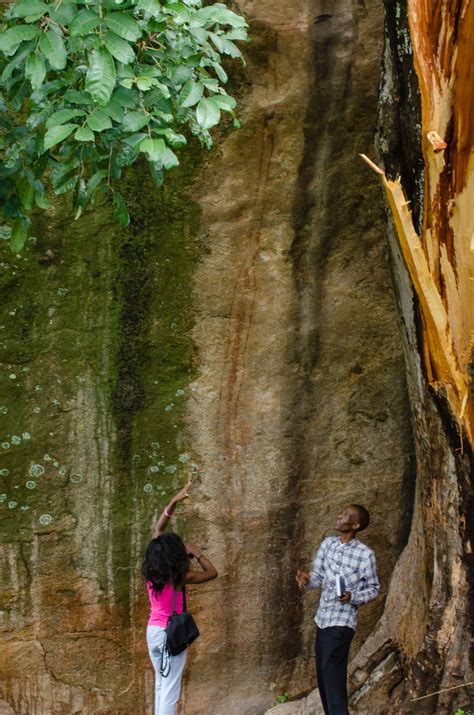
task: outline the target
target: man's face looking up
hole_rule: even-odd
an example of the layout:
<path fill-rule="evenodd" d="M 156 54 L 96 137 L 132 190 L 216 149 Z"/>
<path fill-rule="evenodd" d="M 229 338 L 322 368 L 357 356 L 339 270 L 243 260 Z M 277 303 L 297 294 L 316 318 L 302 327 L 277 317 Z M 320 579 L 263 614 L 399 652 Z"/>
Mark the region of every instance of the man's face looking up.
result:
<path fill-rule="evenodd" d="M 348 532 L 357 530 L 360 526 L 359 521 L 359 515 L 356 509 L 351 506 L 346 506 L 338 515 L 336 519 L 336 529 L 342 533 L 346 533 Z"/>

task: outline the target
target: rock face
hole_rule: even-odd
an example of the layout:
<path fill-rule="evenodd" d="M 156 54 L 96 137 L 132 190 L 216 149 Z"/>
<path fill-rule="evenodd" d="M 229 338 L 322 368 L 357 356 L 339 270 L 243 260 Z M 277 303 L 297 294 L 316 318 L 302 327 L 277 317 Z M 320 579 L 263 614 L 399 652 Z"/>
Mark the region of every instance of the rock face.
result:
<path fill-rule="evenodd" d="M 153 679 L 143 638 L 148 606 L 137 569 L 157 512 L 187 472 L 195 473 L 194 497 L 176 521 L 176 529 L 205 549 L 219 569 L 220 579 L 191 592 L 190 601 L 203 635 L 190 652 L 181 705 L 182 714 L 257 715 L 275 704 L 278 693 L 304 694 L 314 686 L 313 627 L 314 596 L 303 598 L 294 585 L 295 567 L 306 567 L 341 506 L 353 500 L 367 505 L 374 519 L 366 540 L 377 552 L 384 596 L 394 565 L 408 538 L 414 495 L 414 448 L 401 339 L 386 252 L 383 197 L 357 153 L 372 153 L 377 121 L 377 94 L 383 43 L 382 2 L 294 2 L 243 0 L 238 7 L 250 21 L 252 36 L 246 71 L 233 71 L 241 98 L 242 130 L 223 132 L 217 149 L 207 157 L 193 147 L 161 193 L 154 190 L 141 169 L 123 179 L 134 217 L 131 230 L 119 234 L 102 206 L 73 226 L 61 204 L 37 228 L 37 239 L 20 258 L 3 253 L 2 304 L 2 451 L 2 627 L 4 643 L 0 712 L 34 715 L 152 712 Z M 354 656 L 382 613 L 383 597 L 362 611 Z M 353 677 L 368 672 L 363 659 Z"/>
<path fill-rule="evenodd" d="M 247 95 L 242 131 L 223 141 L 221 160 L 213 162 L 213 181 L 204 187 L 200 198 L 210 249 L 197 270 L 194 304 L 199 314 L 194 334 L 202 372 L 194 384 L 194 401 L 190 404 L 189 429 L 204 466 L 197 509 L 200 533 L 223 566 L 224 575 L 201 603 L 211 648 L 222 656 L 210 669 L 207 653 L 197 648 L 185 687 L 186 712 L 256 713 L 279 692 L 301 693 L 313 684 L 313 597 L 304 602 L 294 585 L 295 565 L 305 566 L 325 532 L 333 526 L 335 512 L 348 501 L 362 501 L 372 509 L 375 526 L 367 537 L 380 554 L 380 569 L 384 587 L 406 536 L 412 494 L 411 441 L 401 348 L 385 254 L 383 212 L 377 186 L 370 187 L 357 152 L 370 149 L 376 127 L 377 71 L 381 53 L 382 8 L 376 3 L 362 13 L 344 2 L 330 18 L 324 6 L 295 5 L 290 24 L 278 4 L 261 3 L 253 10 L 266 28 L 265 62 L 250 48 L 249 77 L 260 76 Z M 381 611 L 381 601 L 366 609 L 361 625 L 360 638 L 368 633 Z"/>

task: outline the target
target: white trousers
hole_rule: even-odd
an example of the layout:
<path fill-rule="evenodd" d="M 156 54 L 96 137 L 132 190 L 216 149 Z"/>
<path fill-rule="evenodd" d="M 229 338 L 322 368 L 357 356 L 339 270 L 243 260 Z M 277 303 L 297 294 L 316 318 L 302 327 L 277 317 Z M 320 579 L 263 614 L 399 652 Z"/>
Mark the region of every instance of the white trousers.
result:
<path fill-rule="evenodd" d="M 170 660 L 170 665 L 168 675 L 164 678 L 160 672 L 163 651 L 166 641 L 166 637 L 164 629 L 159 626 L 147 626 L 147 641 L 149 653 L 155 672 L 155 715 L 175 715 L 180 694 L 182 677 L 187 655 L 187 650 L 176 656 L 169 656 Z"/>

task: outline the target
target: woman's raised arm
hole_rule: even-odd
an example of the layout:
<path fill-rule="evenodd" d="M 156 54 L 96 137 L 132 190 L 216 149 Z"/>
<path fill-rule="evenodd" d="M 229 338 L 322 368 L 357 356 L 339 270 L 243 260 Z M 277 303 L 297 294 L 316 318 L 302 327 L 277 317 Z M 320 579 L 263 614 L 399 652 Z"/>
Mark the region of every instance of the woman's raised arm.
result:
<path fill-rule="evenodd" d="M 192 482 L 190 480 L 171 500 L 167 505 L 158 520 L 153 534 L 153 538 L 156 538 L 162 534 L 165 530 L 176 506 L 179 502 L 183 501 L 189 497 L 189 491 L 192 486 Z"/>
<path fill-rule="evenodd" d="M 202 571 L 193 570 L 189 569 L 184 580 L 186 584 L 194 584 L 203 583 L 215 579 L 218 575 L 218 573 L 211 561 L 204 555 L 200 549 L 192 544 L 186 544 L 186 549 L 189 556 L 196 558 L 202 569 Z"/>

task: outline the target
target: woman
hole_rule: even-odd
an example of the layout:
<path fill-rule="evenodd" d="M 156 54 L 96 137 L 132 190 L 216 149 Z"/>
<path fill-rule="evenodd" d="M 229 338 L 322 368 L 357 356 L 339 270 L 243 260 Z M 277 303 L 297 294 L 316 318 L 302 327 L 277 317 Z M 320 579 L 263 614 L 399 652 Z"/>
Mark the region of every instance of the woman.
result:
<path fill-rule="evenodd" d="M 217 577 L 217 571 L 207 557 L 195 545 L 185 544 L 177 534 L 164 532 L 177 504 L 189 497 L 189 490 L 193 484 L 189 483 L 176 494 L 165 508 L 159 519 L 152 539 L 148 545 L 142 567 L 142 574 L 146 582 L 151 609 L 147 630 L 147 640 L 149 652 L 156 674 L 155 687 L 155 715 L 175 715 L 181 687 L 182 676 L 186 659 L 187 650 L 176 656 L 168 655 L 165 650 L 166 640 L 165 628 L 171 613 L 174 589 L 177 591 L 175 609 L 178 614 L 183 611 L 183 589 L 186 584 L 202 584 Z M 202 570 L 192 570 L 190 562 L 192 558 L 196 559 Z M 166 677 L 161 674 L 163 659 L 169 656 L 169 661 L 166 665 Z"/>

